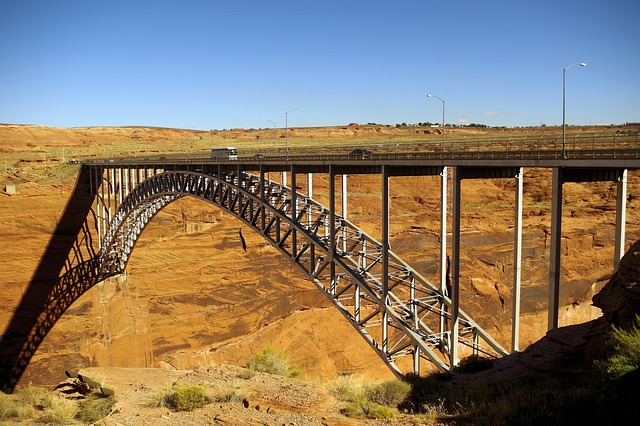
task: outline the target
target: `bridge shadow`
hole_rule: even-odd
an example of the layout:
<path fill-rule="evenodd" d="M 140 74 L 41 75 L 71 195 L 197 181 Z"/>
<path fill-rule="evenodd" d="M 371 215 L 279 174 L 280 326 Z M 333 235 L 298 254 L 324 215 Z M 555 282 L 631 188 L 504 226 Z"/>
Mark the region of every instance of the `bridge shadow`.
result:
<path fill-rule="evenodd" d="M 70 305 L 87 290 L 105 277 L 99 277 L 99 263 L 93 246 L 88 220 L 96 220 L 92 207 L 95 198 L 90 192 L 88 169 L 82 168 L 79 174 L 74 191 L 70 198 L 33 276 L 10 322 L 0 340 L 0 385 L 3 392 L 12 392 L 37 349 L 53 326 Z"/>

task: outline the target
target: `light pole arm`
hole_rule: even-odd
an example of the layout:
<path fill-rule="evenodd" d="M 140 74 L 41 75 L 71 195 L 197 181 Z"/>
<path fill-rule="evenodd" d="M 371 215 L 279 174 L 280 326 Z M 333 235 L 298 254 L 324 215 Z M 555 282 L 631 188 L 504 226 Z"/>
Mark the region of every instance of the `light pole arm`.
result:
<path fill-rule="evenodd" d="M 575 63 L 563 69 L 563 91 L 562 96 L 563 100 L 562 105 L 562 158 L 566 158 L 566 71 L 572 67 L 578 65 L 582 67 L 588 66 L 583 62 L 579 63 Z"/>
<path fill-rule="evenodd" d="M 441 101 L 442 103 L 442 150 L 444 150 L 445 136 L 445 101 L 441 98 L 435 95 L 429 94 L 427 94 L 427 97 L 433 97 Z"/>
<path fill-rule="evenodd" d="M 285 112 L 285 119 L 286 137 L 286 141 L 285 154 L 287 161 L 288 159 L 288 113 L 298 110 L 298 111 L 302 111 L 302 108 L 295 108 Z"/>

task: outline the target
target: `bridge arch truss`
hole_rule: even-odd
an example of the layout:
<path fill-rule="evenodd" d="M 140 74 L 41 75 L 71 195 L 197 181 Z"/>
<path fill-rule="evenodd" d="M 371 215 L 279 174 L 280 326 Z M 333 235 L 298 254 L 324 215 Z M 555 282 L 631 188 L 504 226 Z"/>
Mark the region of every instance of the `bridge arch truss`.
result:
<path fill-rule="evenodd" d="M 212 173 L 186 170 L 133 172 L 142 180 L 136 184 L 136 178 L 124 179 L 122 169 L 97 169 L 95 182 L 107 188 L 107 194 L 97 198 L 102 205 L 102 217 L 109 220 L 100 237 L 99 276 L 107 277 L 123 272 L 138 239 L 145 227 L 160 210 L 170 203 L 182 197 L 192 197 L 203 200 L 227 211 L 257 232 L 290 261 L 323 293 L 398 377 L 410 373 L 420 374 L 422 368 L 446 371 L 457 363 L 457 354 L 505 355 L 507 351 L 465 313 L 453 304 L 451 299 L 439 288 L 432 284 L 380 242 L 364 232 L 347 219 L 335 214 L 335 206 L 325 207 L 313 199 L 282 184 L 266 179 L 264 173 L 248 174 L 238 169 Z M 455 336 L 456 348 L 452 348 L 452 329 L 455 318 L 457 325 Z M 131 170 L 125 170 L 124 176 L 130 175 Z M 109 199 L 119 204 L 104 203 Z"/>

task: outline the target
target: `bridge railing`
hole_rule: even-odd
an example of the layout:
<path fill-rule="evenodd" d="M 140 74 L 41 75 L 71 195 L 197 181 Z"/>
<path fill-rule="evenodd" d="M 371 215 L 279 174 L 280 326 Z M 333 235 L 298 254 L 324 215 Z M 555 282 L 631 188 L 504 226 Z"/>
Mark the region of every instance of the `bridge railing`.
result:
<path fill-rule="evenodd" d="M 614 134 L 600 134 L 568 135 L 564 141 L 561 135 L 549 135 L 496 138 L 453 139 L 405 142 L 354 145 L 350 146 L 329 144 L 310 148 L 291 148 L 288 156 L 276 152 L 261 154 L 256 149 L 240 151 L 237 161 L 245 163 L 276 162 L 313 160 L 330 161 L 339 161 L 361 159 L 509 159 L 554 159 L 558 158 L 579 159 L 595 159 L 640 158 L 640 132 L 630 133 L 619 132 Z M 93 159 L 84 160 L 84 164 L 134 164 L 183 163 L 187 164 L 228 162 L 233 160 L 210 157 L 209 151 L 195 153 L 163 154 L 162 155 Z M 365 147 L 368 152 L 365 156 L 350 153 L 356 147 Z"/>

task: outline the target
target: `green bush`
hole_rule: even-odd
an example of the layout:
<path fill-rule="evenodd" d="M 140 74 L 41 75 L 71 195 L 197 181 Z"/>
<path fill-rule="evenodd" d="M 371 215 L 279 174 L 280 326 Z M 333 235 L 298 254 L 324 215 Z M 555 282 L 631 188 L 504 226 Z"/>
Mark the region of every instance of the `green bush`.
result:
<path fill-rule="evenodd" d="M 348 417 L 353 418 L 382 419 L 389 419 L 393 417 L 393 413 L 391 409 L 385 406 L 366 400 L 360 400 L 362 401 L 353 402 L 349 404 L 342 410 L 342 414 Z"/>
<path fill-rule="evenodd" d="M 149 399 L 145 404 L 147 407 L 156 408 L 164 407 L 172 409 L 176 411 L 191 411 L 197 408 L 201 408 L 212 401 L 207 395 L 205 390 L 201 386 L 178 387 L 174 383 L 167 386 L 160 392 Z"/>
<path fill-rule="evenodd" d="M 636 316 L 635 324 L 628 330 L 620 329 L 614 326 L 609 334 L 613 349 L 612 353 L 606 358 L 602 360 L 595 361 L 594 364 L 599 377 L 605 384 L 609 384 L 618 380 L 640 367 L 640 316 Z"/>
<path fill-rule="evenodd" d="M 369 401 L 382 405 L 393 406 L 397 405 L 406 399 L 409 395 L 411 391 L 411 386 L 407 383 L 396 379 L 392 379 L 372 386 L 367 390 L 366 394 Z"/>
<path fill-rule="evenodd" d="M 204 389 L 199 386 L 191 386 L 187 387 L 177 387 L 172 393 L 168 395 L 167 405 L 177 411 L 191 411 L 195 409 L 203 407 L 210 402 Z"/>
<path fill-rule="evenodd" d="M 342 401 L 351 402 L 356 402 L 366 400 L 379 404 L 392 406 L 398 404 L 407 398 L 411 392 L 411 385 L 397 379 L 393 379 L 378 383 L 373 383 L 357 376 L 342 376 L 337 378 L 333 384 L 329 387 L 329 391 L 333 396 Z"/>
<path fill-rule="evenodd" d="M 247 363 L 247 368 L 250 370 L 289 377 L 296 377 L 302 374 L 302 370 L 297 365 L 289 363 L 284 353 L 284 352 L 277 353 L 273 347 L 269 346 L 259 354 L 257 354 L 252 356 Z"/>
<path fill-rule="evenodd" d="M 340 401 L 353 402 L 366 399 L 366 395 L 369 388 L 370 384 L 361 377 L 354 375 L 350 375 L 346 376 L 339 376 L 329 388 L 329 392 Z"/>

